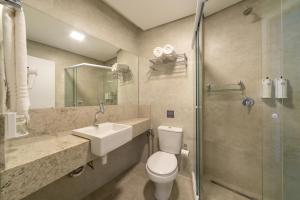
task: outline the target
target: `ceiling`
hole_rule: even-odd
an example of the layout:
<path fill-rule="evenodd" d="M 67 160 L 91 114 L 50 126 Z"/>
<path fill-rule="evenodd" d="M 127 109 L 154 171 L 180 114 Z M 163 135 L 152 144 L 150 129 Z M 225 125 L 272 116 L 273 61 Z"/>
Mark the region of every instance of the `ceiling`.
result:
<path fill-rule="evenodd" d="M 107 42 L 97 38 L 91 36 L 85 33 L 80 30 L 77 30 L 73 27 L 57 19 L 31 7 L 24 5 L 24 9 L 26 20 L 26 25 L 27 39 L 41 43 L 50 46 L 58 48 L 77 54 L 96 59 L 96 60 L 105 61 L 115 57 L 117 52 L 120 49 Z M 79 31 L 85 35 L 85 39 L 81 42 L 75 40 L 70 37 L 70 33 L 73 31 Z"/>
<path fill-rule="evenodd" d="M 196 4 L 196 0 L 102 0 L 130 21 L 143 30 L 151 29 L 151 28 L 176 20 L 188 16 L 195 14 Z M 219 11 L 236 3 L 243 0 L 208 0 L 205 6 L 204 15 L 207 16 Z"/>

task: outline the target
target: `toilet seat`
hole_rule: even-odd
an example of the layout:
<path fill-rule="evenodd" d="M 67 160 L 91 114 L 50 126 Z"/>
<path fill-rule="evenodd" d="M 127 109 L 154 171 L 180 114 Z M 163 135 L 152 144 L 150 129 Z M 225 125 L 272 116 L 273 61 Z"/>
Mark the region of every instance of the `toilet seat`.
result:
<path fill-rule="evenodd" d="M 146 169 L 147 173 L 150 179 L 151 180 L 156 183 L 172 183 L 172 181 L 176 179 L 178 173 L 177 160 L 174 154 L 167 153 L 165 152 L 159 151 L 150 156 L 151 157 L 147 160 Z"/>
<path fill-rule="evenodd" d="M 147 167 L 149 170 L 151 172 L 156 175 L 161 176 L 168 176 L 173 174 L 177 169 L 177 160 L 174 154 L 172 154 L 165 152 L 159 151 L 150 156 L 150 157 L 147 161 Z"/>

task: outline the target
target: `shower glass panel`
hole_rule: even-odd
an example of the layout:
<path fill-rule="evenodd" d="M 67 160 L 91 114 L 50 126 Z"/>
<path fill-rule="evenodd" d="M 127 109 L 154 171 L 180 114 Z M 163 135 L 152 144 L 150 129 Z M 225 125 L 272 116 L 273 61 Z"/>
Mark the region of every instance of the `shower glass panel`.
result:
<path fill-rule="evenodd" d="M 69 107 L 72 106 L 94 106 L 99 104 L 99 102 L 103 102 L 107 105 L 117 105 L 117 97 L 118 83 L 117 79 L 114 79 L 111 71 L 107 69 L 96 68 L 92 67 L 79 67 L 77 68 L 71 68 L 65 69 L 65 106 Z"/>
<path fill-rule="evenodd" d="M 264 112 L 263 153 L 263 200 L 298 200 L 300 195 L 299 187 L 300 183 L 300 132 L 299 128 L 300 114 L 300 83 L 299 79 L 300 69 L 300 58 L 299 54 L 300 50 L 300 0 L 266 0 L 260 2 L 259 7 L 262 13 L 262 79 L 267 75 L 273 77 L 273 81 L 281 76 L 288 81 L 287 88 L 287 99 L 282 99 L 274 98 L 267 100 L 263 100 L 266 106 L 263 107 Z"/>
<path fill-rule="evenodd" d="M 264 200 L 283 200 L 282 196 L 283 194 L 282 188 L 283 174 L 283 152 L 282 143 L 281 120 L 282 122 L 280 103 L 275 99 L 273 91 L 271 99 L 262 99 L 262 153 L 262 195 Z M 282 66 L 281 45 L 282 47 L 282 33 L 281 18 L 282 14 L 281 9 L 281 0 L 261 0 L 254 9 L 260 10 L 261 21 L 262 55 L 262 70 L 261 79 L 266 79 L 266 77 L 270 77 L 273 81 L 277 78 L 281 76 Z"/>
<path fill-rule="evenodd" d="M 281 130 L 283 137 L 283 142 L 282 140 L 283 148 L 283 200 L 298 200 L 300 196 L 300 189 L 299 191 L 300 183 L 300 124 L 299 126 L 300 118 L 300 65 L 300 0 L 282 0 L 282 66 L 283 64 L 282 72 L 282 76 L 288 80 L 288 98 L 280 101 L 281 105 Z"/>
<path fill-rule="evenodd" d="M 195 112 L 196 118 L 196 124 L 195 151 L 196 160 L 195 164 L 196 188 L 196 192 L 199 196 L 200 191 L 201 171 L 201 150 L 201 110 L 200 112 L 201 104 L 201 66 L 200 45 L 199 43 L 200 39 L 200 28 L 196 33 L 195 45 L 196 71 L 196 100 L 195 98 L 196 104 L 196 110 L 195 108 L 196 114 Z"/>
<path fill-rule="evenodd" d="M 195 117 L 195 136 L 194 153 L 195 151 L 194 176 L 193 178 L 194 184 L 195 199 L 199 198 L 200 199 L 202 195 L 201 187 L 201 183 L 202 169 L 203 169 L 201 160 L 202 158 L 202 101 L 202 95 L 203 91 L 202 80 L 203 73 L 202 58 L 202 36 L 203 38 L 202 31 L 202 21 L 203 13 L 205 5 L 205 1 L 198 0 L 196 15 L 194 38 L 195 60 Z"/>

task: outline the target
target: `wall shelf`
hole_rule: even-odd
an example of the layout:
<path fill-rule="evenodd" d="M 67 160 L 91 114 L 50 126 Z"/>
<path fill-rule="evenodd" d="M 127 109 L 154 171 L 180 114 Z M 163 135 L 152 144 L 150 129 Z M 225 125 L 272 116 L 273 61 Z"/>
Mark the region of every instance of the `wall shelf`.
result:
<path fill-rule="evenodd" d="M 185 53 L 181 54 L 176 54 L 176 56 L 165 56 L 165 57 L 161 59 L 157 58 L 156 59 L 152 59 L 148 60 L 154 65 L 150 66 L 151 69 L 157 71 L 157 68 L 160 66 L 166 65 L 183 66 L 187 67 L 187 57 Z"/>
<path fill-rule="evenodd" d="M 207 91 L 210 92 L 217 92 L 234 91 L 243 91 L 245 88 L 245 86 L 243 82 L 241 81 L 237 82 L 239 83 L 234 84 L 230 84 L 218 85 L 208 84 L 206 87 Z"/>

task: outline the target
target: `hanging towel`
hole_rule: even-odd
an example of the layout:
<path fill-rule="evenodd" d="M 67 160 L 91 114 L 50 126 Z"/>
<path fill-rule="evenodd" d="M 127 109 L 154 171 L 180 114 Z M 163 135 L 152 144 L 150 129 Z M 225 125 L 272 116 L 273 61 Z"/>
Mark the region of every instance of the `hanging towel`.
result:
<path fill-rule="evenodd" d="M 4 61 L 6 77 L 7 85 L 7 107 L 9 111 L 14 112 L 25 117 L 28 122 L 29 118 L 28 111 L 30 106 L 29 99 L 29 95 L 27 81 L 27 63 L 26 30 L 25 19 L 24 14 L 22 9 L 16 10 L 4 8 L 3 13 L 3 23 L 4 45 Z"/>
<path fill-rule="evenodd" d="M 4 113 L 6 110 L 6 94 L 5 79 L 5 74 L 4 63 L 3 46 L 3 41 L 1 38 L 0 43 L 0 113 Z"/>
<path fill-rule="evenodd" d="M 15 56 L 15 50 L 14 29 L 14 11 L 11 9 L 5 7 L 4 9 L 3 7 L 3 31 L 4 53 L 4 61 L 6 77 L 7 85 L 7 105 L 8 109 L 12 112 L 16 112 L 17 111 L 16 106 L 17 105 L 16 101 L 17 97 L 16 90 L 16 77 Z"/>
<path fill-rule="evenodd" d="M 5 78 L 4 60 L 3 49 L 3 33 L 2 14 L 3 8 L 4 7 L 0 6 L 0 12 L 1 14 L 0 19 L 1 17 L 0 24 L 0 113 L 4 113 L 6 110 L 6 95 Z"/>
<path fill-rule="evenodd" d="M 29 99 L 29 95 L 27 79 L 27 52 L 26 29 L 25 18 L 24 14 L 23 9 L 16 10 L 14 21 L 15 23 L 15 50 L 16 72 L 16 80 L 17 108 L 17 114 L 24 115 L 28 120 L 28 112 L 30 104 Z"/>

